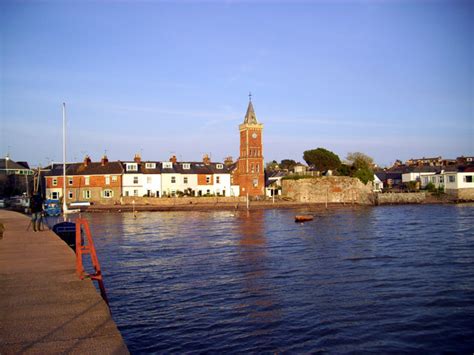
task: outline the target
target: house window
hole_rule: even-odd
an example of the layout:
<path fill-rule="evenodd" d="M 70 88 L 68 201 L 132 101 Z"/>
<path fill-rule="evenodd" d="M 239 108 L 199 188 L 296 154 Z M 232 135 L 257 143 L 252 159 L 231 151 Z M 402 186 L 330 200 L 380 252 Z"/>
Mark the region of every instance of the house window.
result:
<path fill-rule="evenodd" d="M 431 182 L 434 183 L 435 183 L 436 178 L 433 176 L 431 178 Z"/>
<path fill-rule="evenodd" d="M 136 176 L 134 177 L 133 178 L 133 182 L 134 184 L 138 184 L 138 177 Z"/>
<path fill-rule="evenodd" d="M 448 181 L 451 183 L 455 183 L 456 181 L 456 176 L 452 175 L 448 176 Z"/>
<path fill-rule="evenodd" d="M 259 165 L 257 162 L 256 167 L 256 171 L 259 172 L 260 172 Z"/>
<path fill-rule="evenodd" d="M 118 178 L 117 180 L 117 176 L 112 176 L 112 182 L 117 182 Z"/>
<path fill-rule="evenodd" d="M 207 196 L 208 195 L 210 195 L 210 191 L 208 188 L 206 191 Z"/>
<path fill-rule="evenodd" d="M 52 184 L 53 186 L 57 186 L 58 182 L 57 178 L 53 178 L 52 180 Z"/>
<path fill-rule="evenodd" d="M 102 194 L 104 198 L 112 198 L 113 196 L 113 191 L 109 189 L 106 189 L 105 191 L 104 189 Z"/>
<path fill-rule="evenodd" d="M 83 198 L 86 199 L 90 199 L 91 197 L 91 191 L 89 190 L 84 190 L 83 193 Z"/>
<path fill-rule="evenodd" d="M 183 179 L 183 183 L 186 184 L 188 184 L 188 177 L 184 177 Z"/>
<path fill-rule="evenodd" d="M 472 175 L 469 175 L 465 176 L 465 182 L 468 183 L 472 183 L 473 181 L 473 177 Z"/>
<path fill-rule="evenodd" d="M 127 163 L 126 166 L 126 170 L 129 171 L 138 171 L 138 165 L 135 163 Z"/>
<path fill-rule="evenodd" d="M 155 169 L 156 167 L 156 163 L 146 163 L 145 166 L 147 169 Z"/>
<path fill-rule="evenodd" d="M 129 191 L 125 191 L 125 196 L 128 197 L 129 195 Z"/>
<path fill-rule="evenodd" d="M 89 185 L 90 183 L 90 177 L 89 176 L 85 176 L 84 180 L 85 178 L 85 185 Z"/>
<path fill-rule="evenodd" d="M 216 167 L 218 169 L 223 169 L 223 164 L 217 164 Z"/>
<path fill-rule="evenodd" d="M 428 184 L 428 179 L 429 181 L 428 177 L 423 177 L 423 182 L 425 185 Z"/>
<path fill-rule="evenodd" d="M 206 176 L 206 184 L 209 184 L 211 180 L 211 176 Z"/>
<path fill-rule="evenodd" d="M 50 197 L 51 195 L 51 199 L 59 199 L 59 193 L 57 192 L 51 192 Z"/>
<path fill-rule="evenodd" d="M 134 190 L 133 191 L 133 196 L 138 196 L 138 190 L 136 189 Z"/>
<path fill-rule="evenodd" d="M 73 178 L 71 177 L 68 178 L 68 183 L 69 185 L 73 185 Z"/>
<path fill-rule="evenodd" d="M 73 199 L 74 198 L 74 194 L 73 191 L 68 191 L 68 197 L 69 199 Z"/>
<path fill-rule="evenodd" d="M 442 184 L 444 183 L 444 178 L 445 177 L 441 176 L 439 178 L 439 183 Z"/>
<path fill-rule="evenodd" d="M 176 183 L 176 178 L 177 177 L 173 176 L 171 178 L 171 183 Z"/>
<path fill-rule="evenodd" d="M 172 163 L 173 162 L 163 162 L 162 165 L 163 168 L 166 169 L 171 169 L 173 168 Z"/>
<path fill-rule="evenodd" d="M 189 170 L 190 168 L 190 163 L 183 163 L 183 169 Z"/>
<path fill-rule="evenodd" d="M 219 184 L 220 182 L 220 177 L 218 176 L 216 176 L 216 183 Z"/>
<path fill-rule="evenodd" d="M 147 178 L 147 184 L 151 184 L 152 182 L 152 178 L 153 177 L 149 176 Z"/>
<path fill-rule="evenodd" d="M 251 172 L 254 173 L 254 165 L 255 164 L 251 163 Z"/>
<path fill-rule="evenodd" d="M 110 184 L 110 176 L 105 176 L 105 184 L 108 185 Z"/>
<path fill-rule="evenodd" d="M 253 179 L 253 186 L 256 187 L 258 186 L 258 179 Z"/>

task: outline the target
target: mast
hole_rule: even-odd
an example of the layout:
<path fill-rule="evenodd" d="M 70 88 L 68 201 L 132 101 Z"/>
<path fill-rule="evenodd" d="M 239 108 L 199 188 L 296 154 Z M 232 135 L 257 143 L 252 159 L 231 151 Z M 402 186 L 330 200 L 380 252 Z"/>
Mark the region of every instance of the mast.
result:
<path fill-rule="evenodd" d="M 66 106 L 64 102 L 63 103 L 63 212 L 65 215 L 67 210 L 66 197 Z"/>

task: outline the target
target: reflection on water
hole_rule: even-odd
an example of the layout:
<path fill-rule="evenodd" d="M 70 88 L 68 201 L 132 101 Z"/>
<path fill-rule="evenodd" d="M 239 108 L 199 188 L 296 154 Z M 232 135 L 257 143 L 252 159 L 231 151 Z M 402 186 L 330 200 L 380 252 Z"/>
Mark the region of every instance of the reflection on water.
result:
<path fill-rule="evenodd" d="M 436 351 L 472 352 L 474 335 L 474 228 L 474 209 L 472 205 L 454 206 L 393 206 L 373 208 L 349 208 L 332 210 L 292 211 L 285 210 L 139 213 L 136 219 L 132 213 L 88 215 L 102 267 L 114 317 L 131 351 L 135 353 L 258 352 L 397 352 Z M 298 224 L 293 223 L 294 214 L 311 212 L 316 216 L 313 222 Z"/>

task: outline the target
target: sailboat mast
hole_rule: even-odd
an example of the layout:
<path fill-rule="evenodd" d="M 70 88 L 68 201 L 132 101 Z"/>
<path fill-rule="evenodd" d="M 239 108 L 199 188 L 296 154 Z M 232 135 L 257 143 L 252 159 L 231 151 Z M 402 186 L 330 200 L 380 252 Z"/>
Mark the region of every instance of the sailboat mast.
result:
<path fill-rule="evenodd" d="M 67 209 L 66 198 L 66 106 L 64 102 L 63 103 L 63 210 L 65 214 Z"/>

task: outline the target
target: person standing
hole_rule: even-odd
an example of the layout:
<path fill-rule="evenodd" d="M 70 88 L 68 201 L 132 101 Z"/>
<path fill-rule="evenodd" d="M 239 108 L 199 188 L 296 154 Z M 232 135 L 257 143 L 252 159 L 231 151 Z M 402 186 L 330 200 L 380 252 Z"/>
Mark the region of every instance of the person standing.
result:
<path fill-rule="evenodd" d="M 42 218 L 43 206 L 43 200 L 40 194 L 39 193 L 34 195 L 33 196 L 30 201 L 30 207 L 32 215 L 31 218 L 32 223 L 34 232 L 35 231 L 40 231 L 40 226 Z"/>

